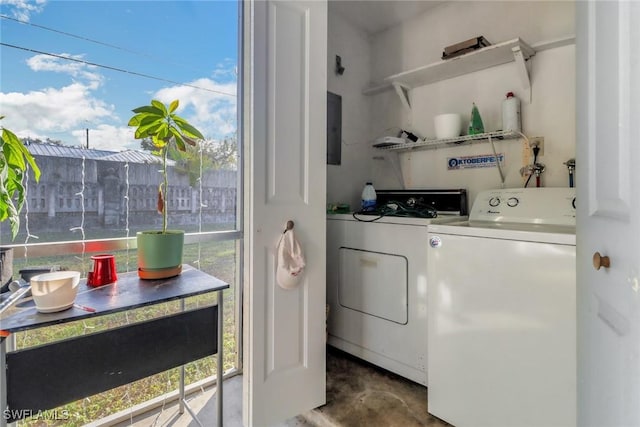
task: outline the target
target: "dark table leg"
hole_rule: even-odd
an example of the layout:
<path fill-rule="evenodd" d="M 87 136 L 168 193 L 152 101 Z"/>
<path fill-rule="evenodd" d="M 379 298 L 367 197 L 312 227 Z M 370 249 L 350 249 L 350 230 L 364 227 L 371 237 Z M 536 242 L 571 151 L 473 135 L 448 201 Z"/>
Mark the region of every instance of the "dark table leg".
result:
<path fill-rule="evenodd" d="M 6 372 L 6 365 L 7 339 L 3 338 L 0 338 L 0 372 L 2 372 L 0 383 L 0 411 L 3 411 L 0 415 L 0 427 L 7 427 L 7 419 L 4 412 L 7 408 L 7 384 L 5 372 Z"/>
<path fill-rule="evenodd" d="M 217 396 L 217 427 L 223 427 L 223 359 L 224 337 L 223 295 L 223 290 L 218 290 L 218 320 L 217 325 L 218 329 L 217 334 L 218 341 L 217 362 L 217 388 L 216 392 Z"/>

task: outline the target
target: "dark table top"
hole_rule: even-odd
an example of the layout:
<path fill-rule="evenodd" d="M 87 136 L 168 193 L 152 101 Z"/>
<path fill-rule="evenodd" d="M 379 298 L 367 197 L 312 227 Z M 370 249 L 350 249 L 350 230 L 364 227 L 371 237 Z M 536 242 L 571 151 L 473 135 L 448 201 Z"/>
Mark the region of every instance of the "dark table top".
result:
<path fill-rule="evenodd" d="M 148 280 L 140 280 L 136 271 L 127 273 L 118 273 L 118 279 L 116 283 L 95 288 L 86 285 L 86 279 L 81 279 L 77 296 L 75 301 L 76 305 L 88 307 L 96 311 L 90 312 L 75 306 L 60 312 L 52 313 L 39 313 L 32 302 L 20 302 L 6 313 L 0 321 L 0 331 L 15 332 L 79 320 L 91 317 L 104 315 L 216 291 L 229 288 L 228 284 L 210 275 L 185 264 L 180 275 L 168 279 Z"/>

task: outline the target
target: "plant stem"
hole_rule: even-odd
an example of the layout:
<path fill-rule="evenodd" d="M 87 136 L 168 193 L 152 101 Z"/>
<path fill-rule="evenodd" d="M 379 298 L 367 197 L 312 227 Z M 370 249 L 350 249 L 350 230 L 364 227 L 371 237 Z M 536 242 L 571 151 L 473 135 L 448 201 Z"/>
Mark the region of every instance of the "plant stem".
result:
<path fill-rule="evenodd" d="M 167 165 L 167 161 L 168 147 L 169 141 L 166 141 L 167 143 L 164 148 L 163 153 L 163 165 L 164 191 L 163 204 L 164 202 L 163 211 L 163 234 L 166 234 L 167 230 L 168 214 L 168 188 Z"/>

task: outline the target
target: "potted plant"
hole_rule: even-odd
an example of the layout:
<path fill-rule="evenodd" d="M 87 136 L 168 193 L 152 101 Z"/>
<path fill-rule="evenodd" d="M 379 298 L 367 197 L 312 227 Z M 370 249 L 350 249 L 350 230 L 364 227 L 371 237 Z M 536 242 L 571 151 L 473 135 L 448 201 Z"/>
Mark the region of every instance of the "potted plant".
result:
<path fill-rule="evenodd" d="M 33 172 L 34 180 L 39 181 L 40 171 L 32 155 L 17 136 L 9 130 L 3 127 L 0 139 L 0 222 L 9 221 L 12 238 L 14 240 L 19 230 L 20 220 L 19 215 L 25 202 L 26 192 L 22 181 L 29 165 Z M 0 248 L 0 288 L 12 279 L 12 256 L 11 249 Z M 5 116 L 0 116 L 1 121 Z"/>
<path fill-rule="evenodd" d="M 137 233 L 138 263 L 138 273 L 140 278 L 166 278 L 180 274 L 181 270 L 184 239 L 184 230 L 168 230 L 168 209 L 167 192 L 169 184 L 168 180 L 167 157 L 169 150 L 172 146 L 181 151 L 186 151 L 186 144 L 193 146 L 197 145 L 197 141 L 205 138 L 200 132 L 186 120 L 175 113 L 179 105 L 179 100 L 174 100 L 168 106 L 157 100 L 152 100 L 150 104 L 132 110 L 135 114 L 128 122 L 129 126 L 135 127 L 135 139 L 150 138 L 153 145 L 156 149 L 153 153 L 162 156 L 162 180 L 159 185 L 158 190 L 157 211 L 163 215 L 163 230 L 143 231 Z"/>

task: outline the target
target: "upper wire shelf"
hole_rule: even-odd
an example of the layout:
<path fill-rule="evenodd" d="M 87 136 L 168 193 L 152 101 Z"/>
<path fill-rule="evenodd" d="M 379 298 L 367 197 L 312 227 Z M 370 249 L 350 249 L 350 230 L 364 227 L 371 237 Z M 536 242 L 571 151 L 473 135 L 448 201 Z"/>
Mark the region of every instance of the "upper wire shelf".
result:
<path fill-rule="evenodd" d="M 486 142 L 491 138 L 500 140 L 509 139 L 515 139 L 520 137 L 520 134 L 512 131 L 495 131 L 480 134 L 459 136 L 460 137 L 453 138 L 430 140 L 420 140 L 413 142 L 400 143 L 395 145 L 376 146 L 375 143 L 373 146 L 379 150 L 396 151 L 406 151 L 416 149 L 420 149 L 424 150 L 455 146 L 469 145 L 475 143 Z"/>

